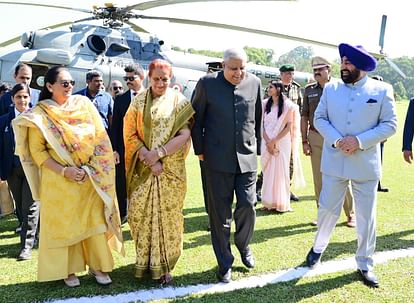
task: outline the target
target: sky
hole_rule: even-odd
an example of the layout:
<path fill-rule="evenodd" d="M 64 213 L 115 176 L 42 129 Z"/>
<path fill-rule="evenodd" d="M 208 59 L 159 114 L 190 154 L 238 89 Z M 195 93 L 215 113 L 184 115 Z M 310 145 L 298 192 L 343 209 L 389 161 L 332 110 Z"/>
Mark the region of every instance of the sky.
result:
<path fill-rule="evenodd" d="M 414 57 L 414 40 L 411 36 L 412 20 L 412 12 L 409 8 L 409 1 L 397 0 L 388 1 L 382 0 L 299 0 L 286 2 L 276 1 L 264 1 L 258 2 L 242 1 L 176 4 L 138 12 L 147 15 L 194 19 L 243 26 L 337 44 L 344 42 L 356 45 L 360 44 L 370 51 L 379 52 L 380 48 L 378 44 L 382 14 L 388 15 L 384 51 L 392 58 L 404 56 Z M 315 54 L 323 56 L 330 60 L 338 59 L 338 53 L 335 49 L 300 43 L 272 37 L 243 33 L 227 30 L 185 25 L 177 25 L 162 21 L 138 20 L 138 24 L 165 41 L 169 45 L 178 46 L 182 48 L 206 49 L 220 51 L 233 47 L 241 47 L 245 46 L 272 49 L 276 58 L 298 46 L 312 46 Z M 0 5 L 2 16 L 0 20 L 0 42 L 20 35 L 24 32 L 37 29 L 65 21 L 75 20 L 87 17 L 86 14 L 72 11 L 26 6 Z M 85 0 L 57 1 L 40 0 L 32 2 L 60 5 L 90 9 L 95 4 L 102 5 L 105 1 L 89 1 Z M 120 5 L 144 2 L 131 0 L 113 2 Z M 15 44 L 13 48 L 20 47 L 20 44 Z"/>

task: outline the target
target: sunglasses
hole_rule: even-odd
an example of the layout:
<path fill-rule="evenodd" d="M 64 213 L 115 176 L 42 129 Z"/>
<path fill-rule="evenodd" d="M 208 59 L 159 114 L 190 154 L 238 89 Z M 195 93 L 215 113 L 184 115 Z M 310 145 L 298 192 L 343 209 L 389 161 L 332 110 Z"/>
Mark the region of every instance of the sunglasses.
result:
<path fill-rule="evenodd" d="M 60 83 L 64 88 L 68 88 L 70 86 L 68 85 L 74 86 L 75 85 L 75 81 L 73 80 L 63 80 L 65 81 L 61 81 Z"/>
<path fill-rule="evenodd" d="M 114 85 L 113 90 L 123 90 L 123 87 L 119 87 L 115 86 Z"/>
<path fill-rule="evenodd" d="M 136 75 L 134 76 L 129 77 L 125 76 L 123 77 L 124 81 L 133 81 L 139 77 Z"/>

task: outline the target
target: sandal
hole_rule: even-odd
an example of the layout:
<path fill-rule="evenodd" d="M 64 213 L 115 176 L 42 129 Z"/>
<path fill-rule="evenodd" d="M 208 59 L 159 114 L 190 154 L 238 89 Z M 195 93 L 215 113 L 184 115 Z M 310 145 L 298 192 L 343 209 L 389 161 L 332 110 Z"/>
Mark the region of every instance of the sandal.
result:
<path fill-rule="evenodd" d="M 159 283 L 162 285 L 168 285 L 172 284 L 173 280 L 173 278 L 171 274 L 170 273 L 166 273 L 168 274 L 161 276 L 160 280 L 159 278 Z"/>
<path fill-rule="evenodd" d="M 66 285 L 71 288 L 75 287 L 80 286 L 80 282 L 78 278 L 75 274 L 71 274 L 67 277 L 69 278 L 63 279 L 63 280 Z"/>
<path fill-rule="evenodd" d="M 112 283 L 112 281 L 108 274 L 102 273 L 101 271 L 101 275 L 98 275 L 94 270 L 90 269 L 89 270 L 89 274 L 93 276 L 98 284 L 103 285 L 108 285 Z"/>

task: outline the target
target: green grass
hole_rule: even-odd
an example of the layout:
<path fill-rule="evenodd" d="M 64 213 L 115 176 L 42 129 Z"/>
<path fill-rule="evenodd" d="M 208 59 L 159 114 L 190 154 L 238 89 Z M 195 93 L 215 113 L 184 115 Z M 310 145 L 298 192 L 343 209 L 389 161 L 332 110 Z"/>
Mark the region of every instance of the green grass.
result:
<path fill-rule="evenodd" d="M 345 271 L 286 282 L 260 288 L 241 290 L 229 293 L 192 296 L 162 302 L 385 302 L 412 302 L 414 293 L 414 258 L 405 258 L 376 266 L 376 272 L 380 279 L 381 288 L 377 290 L 369 289 L 362 284 L 354 271 Z M 149 279 L 139 280 L 134 277 L 134 250 L 128 226 L 124 226 L 124 232 L 127 256 L 123 258 L 114 254 L 116 267 L 111 276 L 114 283 L 108 287 L 100 287 L 85 273 L 80 275 L 81 287 L 69 289 L 60 281 L 41 283 L 36 282 L 36 250 L 32 260 L 18 263 L 15 259 L 19 250 L 19 238 L 13 233 L 17 223 L 12 215 L 0 220 L 0 302 L 39 302 L 62 298 L 112 294 L 159 287 Z M 316 228 L 310 224 L 316 217 L 316 208 L 313 193 L 310 159 L 301 157 L 307 183 L 305 188 L 295 191 L 300 197 L 301 201 L 292 204 L 294 212 L 281 215 L 264 213 L 260 210 L 261 204 L 257 208 L 257 223 L 251 247 L 256 257 L 257 266 L 249 272 L 243 267 L 236 248 L 232 246 L 235 258 L 232 278 L 237 279 L 268 272 L 273 272 L 301 265 L 314 239 Z M 410 166 L 403 161 L 401 149 L 402 129 L 408 102 L 401 102 L 397 104 L 399 120 L 399 131 L 385 145 L 383 186 L 390 187 L 390 193 L 378 193 L 377 251 L 414 247 L 413 193 L 414 189 L 414 166 Z M 191 153 L 187 160 L 188 188 L 184 209 L 185 221 L 184 252 L 173 273 L 176 286 L 204 283 L 215 283 L 216 260 L 210 242 L 210 234 L 206 232 L 207 218 L 204 209 L 197 158 Z M 343 213 L 327 249 L 323 256 L 323 261 L 350 257 L 354 255 L 356 248 L 356 231 L 345 226 L 345 217 Z"/>

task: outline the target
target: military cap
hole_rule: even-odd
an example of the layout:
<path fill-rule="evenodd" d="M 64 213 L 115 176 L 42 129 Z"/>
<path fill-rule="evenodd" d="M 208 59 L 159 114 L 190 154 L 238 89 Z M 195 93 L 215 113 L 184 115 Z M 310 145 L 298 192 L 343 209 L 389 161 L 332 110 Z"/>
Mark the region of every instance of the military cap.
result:
<path fill-rule="evenodd" d="M 216 71 L 220 71 L 222 68 L 222 62 L 214 61 L 210 62 L 208 62 L 206 63 L 208 67 L 208 71 L 214 72 Z"/>
<path fill-rule="evenodd" d="M 377 60 L 370 54 L 360 45 L 353 46 L 346 43 L 342 43 L 338 46 L 340 55 L 342 59 L 345 55 L 349 61 L 357 68 L 361 70 L 369 72 L 375 70 L 377 65 Z"/>
<path fill-rule="evenodd" d="M 279 69 L 280 72 L 286 72 L 293 71 L 295 70 L 295 66 L 292 64 L 283 64 Z"/>
<path fill-rule="evenodd" d="M 329 67 L 331 66 L 329 62 L 324 58 L 319 56 L 316 56 L 311 59 L 311 64 L 313 69 L 318 69 L 324 67 Z"/>

